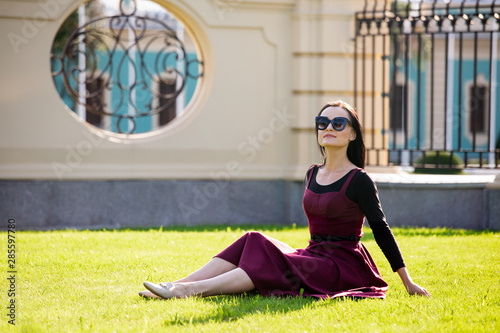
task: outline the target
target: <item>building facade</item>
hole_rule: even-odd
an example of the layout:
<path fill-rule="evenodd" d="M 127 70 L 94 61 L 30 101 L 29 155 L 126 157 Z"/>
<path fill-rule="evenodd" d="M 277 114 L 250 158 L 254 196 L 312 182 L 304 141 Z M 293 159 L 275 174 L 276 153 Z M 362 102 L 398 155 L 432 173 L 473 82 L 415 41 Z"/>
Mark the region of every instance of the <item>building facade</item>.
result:
<path fill-rule="evenodd" d="M 0 30 L 4 37 L 0 41 L 0 173 L 0 213 L 20 220 L 27 228 L 44 229 L 67 227 L 82 228 L 236 223 L 241 224 L 275 223 L 279 224 L 306 223 L 301 204 L 304 177 L 309 165 L 320 162 L 314 131 L 314 118 L 321 107 L 330 100 L 342 99 L 354 103 L 354 61 L 356 54 L 352 41 L 355 31 L 355 13 L 366 6 L 365 1 L 317 0 L 160 0 L 156 2 L 182 22 L 203 62 L 203 73 L 181 115 L 161 126 L 152 126 L 136 134 L 121 133 L 87 123 L 61 98 L 54 82 L 51 55 L 54 38 L 65 19 L 83 3 L 77 0 L 11 1 L 0 0 Z M 483 217 L 474 227 L 485 227 Z"/>

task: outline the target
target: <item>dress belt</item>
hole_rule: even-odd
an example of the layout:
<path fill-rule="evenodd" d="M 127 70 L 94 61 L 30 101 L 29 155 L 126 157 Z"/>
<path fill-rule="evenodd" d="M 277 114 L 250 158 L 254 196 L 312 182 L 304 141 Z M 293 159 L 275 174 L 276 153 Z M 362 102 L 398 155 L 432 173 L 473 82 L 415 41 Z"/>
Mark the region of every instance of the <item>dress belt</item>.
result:
<path fill-rule="evenodd" d="M 315 234 L 311 235 L 311 240 L 315 242 L 329 242 L 346 241 L 359 242 L 360 238 L 353 235 L 349 236 L 340 236 L 324 235 Z"/>

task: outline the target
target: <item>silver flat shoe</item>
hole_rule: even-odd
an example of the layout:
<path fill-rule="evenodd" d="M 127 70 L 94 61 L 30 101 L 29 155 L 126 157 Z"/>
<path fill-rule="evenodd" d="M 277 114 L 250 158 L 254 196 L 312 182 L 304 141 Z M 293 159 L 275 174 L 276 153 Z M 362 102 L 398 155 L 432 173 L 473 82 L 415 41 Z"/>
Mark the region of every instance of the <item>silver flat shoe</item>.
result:
<path fill-rule="evenodd" d="M 155 294 L 148 290 L 144 291 L 139 292 L 139 296 L 149 299 L 163 299 L 163 297 L 161 297 Z M 162 286 L 168 289 L 169 289 L 174 286 L 173 285 L 171 282 L 167 282 L 163 283 L 160 283 L 160 286 Z"/>
<path fill-rule="evenodd" d="M 148 290 L 144 291 L 140 291 L 139 293 L 139 297 L 140 296 L 147 299 L 163 299 L 163 298 L 154 294 Z"/>
<path fill-rule="evenodd" d="M 172 284 L 156 284 L 149 282 L 144 282 L 143 285 L 152 293 L 165 299 L 168 299 L 175 298 L 175 296 L 172 291 L 168 288 L 172 288 Z"/>

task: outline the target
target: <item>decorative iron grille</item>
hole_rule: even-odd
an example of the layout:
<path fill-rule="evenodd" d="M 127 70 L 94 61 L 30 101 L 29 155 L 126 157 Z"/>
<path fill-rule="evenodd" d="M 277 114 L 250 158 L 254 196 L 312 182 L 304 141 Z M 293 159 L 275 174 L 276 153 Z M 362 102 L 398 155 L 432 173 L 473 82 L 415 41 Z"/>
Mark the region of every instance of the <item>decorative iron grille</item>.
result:
<path fill-rule="evenodd" d="M 364 9 L 356 14 L 355 20 L 354 59 L 354 82 L 355 104 L 359 109 L 366 135 L 367 165 L 406 165 L 428 169 L 499 168 L 500 148 L 500 108 L 498 80 L 500 75 L 498 40 L 498 33 L 500 25 L 500 5 L 493 1 L 365 1 Z"/>
<path fill-rule="evenodd" d="M 156 116 L 160 126 L 165 124 L 175 118 L 175 106 L 190 80 L 195 86 L 203 75 L 203 60 L 196 54 L 188 54 L 178 28 L 169 26 L 164 18 L 141 16 L 137 14 L 137 5 L 135 0 L 121 0 L 119 6 L 119 15 L 94 18 L 76 28 L 65 42 L 60 54 L 53 53 L 51 57 L 54 80 L 62 98 L 81 118 L 98 127 L 109 128 L 112 132 L 128 134 L 137 134 L 137 124 L 145 120 L 151 122 L 152 117 Z M 170 23 L 177 26 L 179 22 L 171 17 Z"/>

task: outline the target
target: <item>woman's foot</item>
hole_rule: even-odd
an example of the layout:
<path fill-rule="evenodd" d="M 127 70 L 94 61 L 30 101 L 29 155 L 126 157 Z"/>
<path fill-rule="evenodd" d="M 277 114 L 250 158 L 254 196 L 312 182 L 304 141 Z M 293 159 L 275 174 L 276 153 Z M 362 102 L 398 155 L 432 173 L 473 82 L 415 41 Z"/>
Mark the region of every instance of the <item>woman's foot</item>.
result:
<path fill-rule="evenodd" d="M 173 285 L 170 283 L 165 283 L 156 284 L 149 282 L 143 282 L 144 285 L 151 293 L 164 299 L 170 299 L 175 297 L 175 296 L 170 289 Z"/>
<path fill-rule="evenodd" d="M 147 299 L 163 299 L 163 298 L 154 294 L 148 290 L 144 291 L 140 291 L 139 293 L 139 297 L 140 296 Z"/>
<path fill-rule="evenodd" d="M 163 297 L 159 296 L 152 292 L 148 290 L 144 291 L 139 292 L 139 296 L 149 299 L 164 299 Z M 168 289 L 172 288 L 173 284 L 170 282 L 163 282 L 159 284 L 160 286 Z"/>

